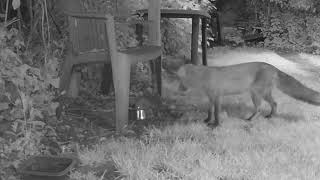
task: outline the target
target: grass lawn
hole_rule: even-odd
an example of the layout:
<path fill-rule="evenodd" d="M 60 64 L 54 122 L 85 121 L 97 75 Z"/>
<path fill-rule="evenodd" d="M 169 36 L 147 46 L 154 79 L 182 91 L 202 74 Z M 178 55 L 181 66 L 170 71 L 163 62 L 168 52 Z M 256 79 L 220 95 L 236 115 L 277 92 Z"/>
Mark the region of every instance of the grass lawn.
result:
<path fill-rule="evenodd" d="M 223 101 L 223 109 L 221 115 L 222 123 L 217 129 L 211 129 L 202 123 L 202 116 L 191 116 L 195 121 L 186 123 L 177 122 L 176 124 L 159 128 L 151 127 L 146 129 L 144 135 L 139 138 L 122 137 L 108 139 L 93 148 L 79 151 L 79 155 L 83 165 L 98 166 L 107 162 L 113 162 L 118 172 L 119 179 L 147 180 L 152 179 L 220 180 L 320 180 L 320 108 L 297 101 L 275 89 L 273 95 L 278 103 L 278 116 L 268 119 L 261 117 L 251 122 L 241 120 L 252 111 L 252 103 L 248 95 L 225 97 Z M 312 57 L 312 62 L 308 60 L 309 56 L 298 54 L 288 57 L 279 56 L 273 52 L 253 49 L 238 49 L 234 50 L 224 49 L 221 53 L 213 52 L 210 61 L 211 65 L 225 65 L 249 61 L 265 61 L 292 75 L 306 85 L 320 92 L 319 74 L 315 71 L 309 72 L 308 69 L 315 68 L 316 58 L 320 63 L 320 57 Z M 100 175 L 89 174 L 85 175 L 80 175 L 75 172 L 70 177 L 81 179 L 102 179 Z M 264 103 L 265 114 L 271 109 Z"/>

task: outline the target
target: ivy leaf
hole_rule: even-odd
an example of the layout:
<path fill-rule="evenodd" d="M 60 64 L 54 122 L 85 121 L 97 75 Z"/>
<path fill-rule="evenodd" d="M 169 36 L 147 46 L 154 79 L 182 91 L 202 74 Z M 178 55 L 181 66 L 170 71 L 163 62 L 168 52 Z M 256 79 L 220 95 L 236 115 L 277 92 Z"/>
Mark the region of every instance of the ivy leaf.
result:
<path fill-rule="evenodd" d="M 13 0 L 12 2 L 12 6 L 14 10 L 18 9 L 20 6 L 20 0 Z"/>

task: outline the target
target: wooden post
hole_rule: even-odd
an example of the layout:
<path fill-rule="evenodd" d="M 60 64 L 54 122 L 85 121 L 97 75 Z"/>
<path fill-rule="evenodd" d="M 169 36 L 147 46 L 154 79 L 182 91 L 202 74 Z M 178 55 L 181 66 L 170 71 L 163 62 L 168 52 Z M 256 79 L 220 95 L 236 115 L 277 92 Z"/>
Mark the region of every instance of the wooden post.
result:
<path fill-rule="evenodd" d="M 112 58 L 113 62 L 112 61 L 113 76 L 115 91 L 116 104 L 115 108 L 116 112 L 116 131 L 118 132 L 122 132 L 124 128 L 128 123 L 128 116 L 129 100 L 130 78 L 130 70 L 131 64 L 127 62 L 131 60 L 125 57 L 119 57 L 118 59 L 114 58 Z"/>
<path fill-rule="evenodd" d="M 69 89 L 67 95 L 69 97 L 76 98 L 79 94 L 79 86 L 81 78 L 81 72 L 77 71 L 74 67 L 72 72 L 70 80 Z"/>
<path fill-rule="evenodd" d="M 207 20 L 206 18 L 202 18 L 202 24 L 201 28 L 202 34 L 202 64 L 206 66 L 207 64 L 207 34 L 206 32 Z"/>
<path fill-rule="evenodd" d="M 157 91 L 160 96 L 162 95 L 162 78 L 161 74 L 162 70 L 162 60 L 160 55 L 155 61 L 156 67 L 156 83 Z"/>
<path fill-rule="evenodd" d="M 112 68 L 111 63 L 107 64 L 103 64 L 105 65 L 103 66 L 101 74 L 102 74 L 102 80 L 100 89 L 102 93 L 102 94 L 107 95 L 109 94 L 111 87 L 113 83 L 112 76 Z"/>
<path fill-rule="evenodd" d="M 193 17 L 192 20 L 192 33 L 191 50 L 191 63 L 197 65 L 199 65 L 200 64 L 198 58 L 198 42 L 199 36 L 198 38 L 199 34 L 199 26 L 200 22 L 199 17 Z"/>
<path fill-rule="evenodd" d="M 149 0 L 148 15 L 148 20 L 153 22 L 149 24 L 148 37 L 151 45 L 161 46 L 161 40 L 160 21 L 161 16 L 160 12 L 161 0 Z M 161 57 L 160 57 L 155 60 L 154 65 L 152 62 L 151 64 L 151 68 L 155 67 L 155 68 L 152 74 L 152 77 L 154 88 L 157 89 L 159 95 L 161 96 L 161 91 L 162 83 L 161 76 L 162 62 Z"/>
<path fill-rule="evenodd" d="M 148 17 L 148 21 L 149 19 L 152 23 L 149 24 L 149 28 L 148 32 L 150 44 L 154 45 L 161 46 L 161 41 L 160 22 L 160 8 L 161 0 L 149 0 Z"/>

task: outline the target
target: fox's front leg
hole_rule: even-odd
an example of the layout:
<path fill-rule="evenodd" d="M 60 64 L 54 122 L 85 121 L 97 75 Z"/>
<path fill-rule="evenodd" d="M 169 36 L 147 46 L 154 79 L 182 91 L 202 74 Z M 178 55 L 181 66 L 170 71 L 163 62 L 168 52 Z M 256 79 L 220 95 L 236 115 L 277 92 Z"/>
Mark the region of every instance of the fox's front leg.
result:
<path fill-rule="evenodd" d="M 213 115 L 214 109 L 214 105 L 210 104 L 209 106 L 208 113 L 208 117 L 203 121 L 206 123 L 207 123 L 211 122 Z"/>
<path fill-rule="evenodd" d="M 204 122 L 209 124 L 211 126 L 215 127 L 219 125 L 219 115 L 221 107 L 220 102 L 220 97 L 216 97 L 213 101 L 214 102 L 210 101 L 210 106 L 208 111 L 208 115 L 207 120 L 206 118 Z M 209 123 L 212 122 L 212 118 L 214 115 L 214 121 L 213 123 Z"/>

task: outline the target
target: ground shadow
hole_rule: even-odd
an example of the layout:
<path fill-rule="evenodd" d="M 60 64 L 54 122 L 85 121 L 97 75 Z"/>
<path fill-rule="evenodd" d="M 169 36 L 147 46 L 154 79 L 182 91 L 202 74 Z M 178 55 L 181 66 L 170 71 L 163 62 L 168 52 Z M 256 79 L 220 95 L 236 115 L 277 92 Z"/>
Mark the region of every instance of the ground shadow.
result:
<path fill-rule="evenodd" d="M 231 103 L 227 103 L 229 104 L 224 104 L 222 105 L 222 109 L 226 111 L 229 117 L 233 117 L 242 119 L 246 119 L 252 114 L 254 110 L 253 106 L 250 106 L 244 103 L 237 103 L 233 104 Z M 280 113 L 282 112 L 275 114 L 273 117 L 281 118 L 289 122 L 296 122 L 303 118 L 302 116 L 286 113 Z M 270 108 L 269 107 L 261 110 L 262 117 L 266 116 L 270 112 Z"/>

